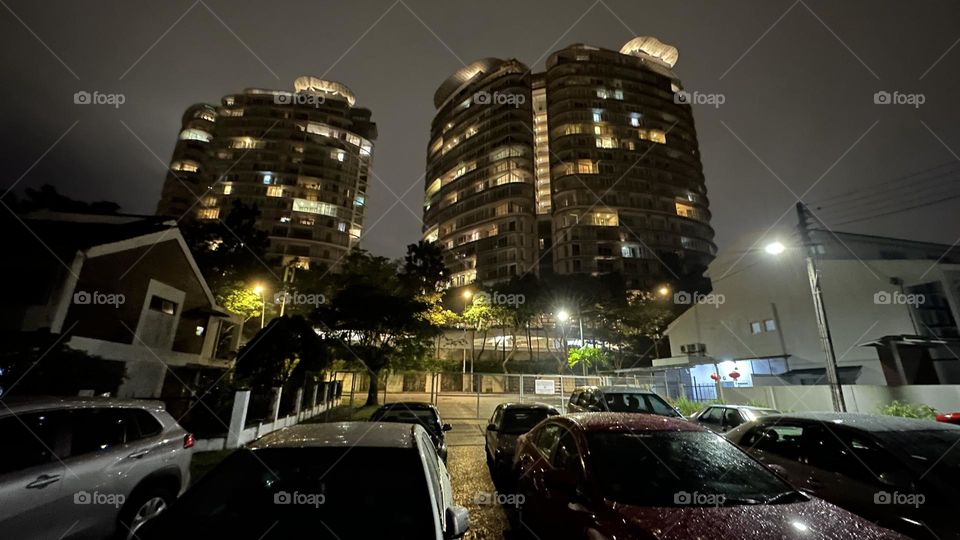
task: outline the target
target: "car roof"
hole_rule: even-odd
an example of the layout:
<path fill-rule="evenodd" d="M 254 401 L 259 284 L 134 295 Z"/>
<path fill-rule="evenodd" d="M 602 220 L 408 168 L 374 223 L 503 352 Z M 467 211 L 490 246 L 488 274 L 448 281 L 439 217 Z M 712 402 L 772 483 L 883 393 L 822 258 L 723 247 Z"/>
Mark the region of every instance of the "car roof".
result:
<path fill-rule="evenodd" d="M 857 413 L 811 412 L 794 413 L 773 415 L 764 417 L 764 421 L 795 420 L 811 420 L 848 426 L 855 429 L 870 432 L 948 430 L 960 430 L 960 426 L 928 420 L 869 414 Z"/>
<path fill-rule="evenodd" d="M 559 412 L 557 408 L 551 405 L 542 403 L 532 402 L 523 403 L 519 402 L 507 402 L 500 405 L 503 410 L 515 410 L 519 409 L 556 411 Z"/>
<path fill-rule="evenodd" d="M 715 408 L 738 409 L 745 409 L 761 411 L 774 411 L 777 409 L 766 407 L 755 406 L 747 405 L 725 404 L 710 404 L 704 408 L 709 408 L 713 407 Z"/>
<path fill-rule="evenodd" d="M 696 423 L 680 418 L 642 413 L 627 413 L 596 412 L 592 413 L 577 413 L 554 417 L 549 421 L 562 421 L 569 422 L 578 426 L 585 432 L 631 432 L 674 431 L 708 432 L 710 431 Z"/>
<path fill-rule="evenodd" d="M 376 410 L 386 410 L 398 408 L 413 410 L 435 410 L 435 406 L 433 404 L 426 402 L 393 402 L 382 405 Z"/>
<path fill-rule="evenodd" d="M 620 385 L 608 385 L 606 386 L 584 386 L 575 388 L 574 391 L 599 390 L 604 393 L 629 393 L 652 394 L 656 393 L 638 386 Z"/>
<path fill-rule="evenodd" d="M 369 422 L 335 422 L 331 423 L 301 424 L 273 432 L 251 443 L 248 447 L 254 450 L 269 448 L 330 447 L 369 447 L 392 448 L 411 448 L 415 446 L 415 435 L 417 430 L 424 430 L 417 424 Z"/>
<path fill-rule="evenodd" d="M 158 411 L 165 410 L 165 404 L 158 400 L 145 400 L 99 397 L 92 397 L 18 396 L 3 400 L 5 408 L 0 410 L 0 416 L 25 413 L 43 410 L 56 409 L 87 408 L 98 407 L 115 408 L 137 408 Z"/>

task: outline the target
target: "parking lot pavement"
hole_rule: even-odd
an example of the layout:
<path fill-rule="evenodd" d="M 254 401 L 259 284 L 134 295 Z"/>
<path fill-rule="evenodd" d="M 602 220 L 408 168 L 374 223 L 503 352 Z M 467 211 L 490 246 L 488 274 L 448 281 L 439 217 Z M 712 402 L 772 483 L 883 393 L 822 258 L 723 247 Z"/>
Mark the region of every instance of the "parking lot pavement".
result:
<path fill-rule="evenodd" d="M 453 430 L 447 433 L 446 437 L 448 448 L 448 464 L 456 503 L 469 509 L 471 526 L 466 538 L 475 539 L 500 539 L 505 537 L 505 531 L 508 527 L 507 519 L 501 508 L 495 504 L 479 504 L 477 499 L 490 501 L 491 497 L 478 496 L 478 494 L 489 494 L 495 491 L 485 461 L 482 429 L 484 424 L 471 422 L 453 421 Z"/>

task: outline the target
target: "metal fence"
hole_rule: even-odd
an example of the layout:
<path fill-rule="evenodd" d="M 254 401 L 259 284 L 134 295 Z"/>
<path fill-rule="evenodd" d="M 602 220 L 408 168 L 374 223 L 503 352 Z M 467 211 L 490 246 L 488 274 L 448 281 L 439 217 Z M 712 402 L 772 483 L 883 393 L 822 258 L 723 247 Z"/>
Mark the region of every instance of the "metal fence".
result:
<path fill-rule="evenodd" d="M 446 373 L 414 372 L 391 374 L 378 380 L 378 402 L 383 403 L 410 401 L 429 402 L 436 405 L 444 418 L 475 419 L 488 419 L 498 404 L 508 402 L 535 402 L 548 404 L 563 410 L 572 391 L 581 386 L 634 386 L 669 397 L 668 388 L 664 381 L 641 375 L 621 376 L 586 376 L 538 374 Z M 343 385 L 343 403 L 360 407 L 367 399 L 369 375 L 361 372 L 339 372 L 336 377 Z"/>

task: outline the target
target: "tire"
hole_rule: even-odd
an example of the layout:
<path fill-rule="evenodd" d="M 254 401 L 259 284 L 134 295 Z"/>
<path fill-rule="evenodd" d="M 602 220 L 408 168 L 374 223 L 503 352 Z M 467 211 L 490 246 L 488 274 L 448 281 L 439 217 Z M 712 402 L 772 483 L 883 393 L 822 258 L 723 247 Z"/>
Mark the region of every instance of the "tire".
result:
<path fill-rule="evenodd" d="M 135 537 L 134 533 L 148 520 L 158 515 L 168 508 L 176 499 L 176 494 L 167 489 L 158 486 L 135 490 L 132 496 L 124 505 L 119 513 L 116 537 L 119 540 L 128 540 Z"/>

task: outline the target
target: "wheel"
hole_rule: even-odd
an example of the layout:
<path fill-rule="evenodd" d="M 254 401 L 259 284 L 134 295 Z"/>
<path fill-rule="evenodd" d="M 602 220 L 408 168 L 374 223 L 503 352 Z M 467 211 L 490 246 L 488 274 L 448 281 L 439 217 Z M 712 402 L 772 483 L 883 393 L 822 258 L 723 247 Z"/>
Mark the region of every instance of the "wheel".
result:
<path fill-rule="evenodd" d="M 175 494 L 168 490 L 161 487 L 153 487 L 134 492 L 133 496 L 126 502 L 121 510 L 118 520 L 117 538 L 128 540 L 135 538 L 135 533 L 144 523 L 165 511 L 176 498 Z"/>

